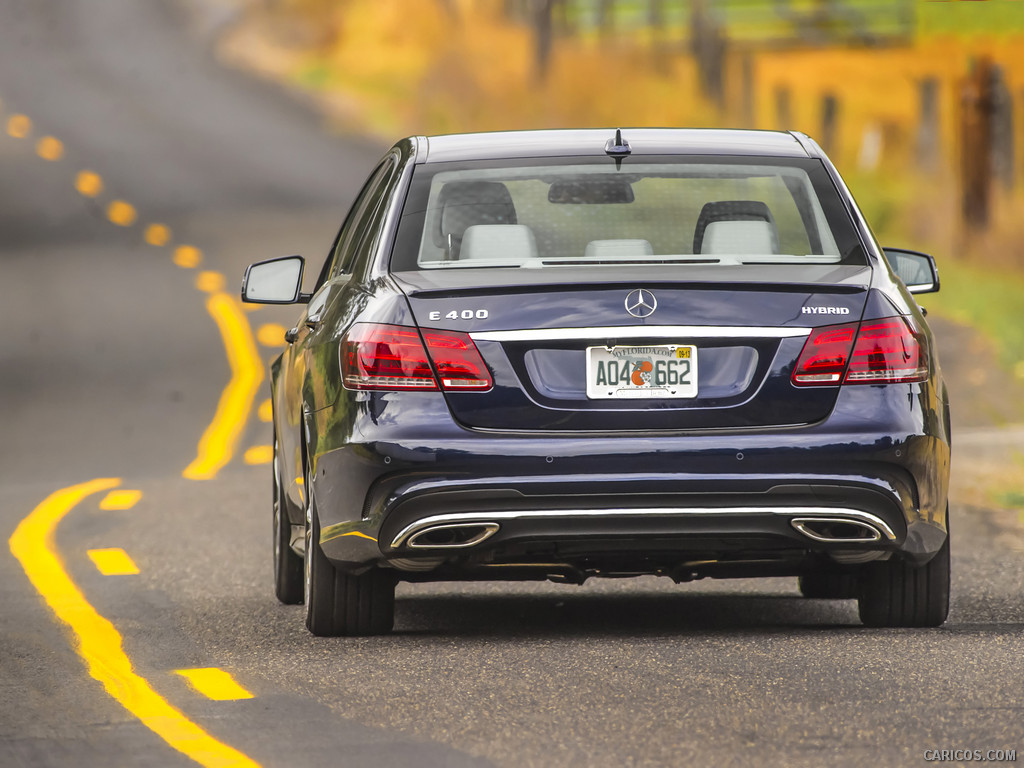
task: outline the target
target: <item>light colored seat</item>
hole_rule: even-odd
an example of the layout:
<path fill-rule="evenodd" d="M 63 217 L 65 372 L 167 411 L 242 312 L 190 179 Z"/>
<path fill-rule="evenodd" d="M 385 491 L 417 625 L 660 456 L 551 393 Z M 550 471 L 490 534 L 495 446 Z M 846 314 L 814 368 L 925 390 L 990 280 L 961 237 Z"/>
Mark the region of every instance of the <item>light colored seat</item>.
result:
<path fill-rule="evenodd" d="M 653 256 L 654 251 L 650 242 L 644 239 L 607 239 L 590 241 L 586 246 L 584 256 L 587 260 L 614 260 Z"/>
<path fill-rule="evenodd" d="M 458 261 L 475 260 L 495 260 L 517 262 L 525 262 L 539 256 L 533 231 L 526 225 L 472 225 L 465 230 Z"/>
<path fill-rule="evenodd" d="M 701 247 L 701 254 L 733 254 L 737 255 L 758 254 L 773 254 L 776 250 L 774 228 L 773 223 L 763 220 L 722 220 L 709 223 L 705 230 Z"/>

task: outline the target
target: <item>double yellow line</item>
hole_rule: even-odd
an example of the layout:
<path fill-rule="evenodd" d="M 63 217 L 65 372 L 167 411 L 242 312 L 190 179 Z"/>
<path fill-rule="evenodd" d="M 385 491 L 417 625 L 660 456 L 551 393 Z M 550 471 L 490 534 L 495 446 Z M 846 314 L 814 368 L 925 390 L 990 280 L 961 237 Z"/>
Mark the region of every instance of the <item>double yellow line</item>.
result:
<path fill-rule="evenodd" d="M 112 623 L 94 609 L 68 575 L 53 544 L 56 528 L 67 513 L 88 496 L 120 485 L 120 479 L 102 478 L 56 491 L 35 508 L 18 526 L 9 541 L 11 552 L 20 562 L 31 582 L 60 620 L 70 627 L 76 638 L 76 650 L 85 662 L 91 676 L 100 682 L 108 693 L 146 726 L 174 748 L 207 768 L 258 768 L 258 764 L 242 753 L 215 739 L 157 693 L 147 680 L 137 674 L 124 650 L 121 636 Z"/>
<path fill-rule="evenodd" d="M 223 392 L 213 419 L 204 432 L 198 446 L 196 457 L 183 472 L 184 478 L 198 480 L 211 479 L 232 459 L 264 375 L 264 368 L 257 350 L 252 329 L 237 299 L 224 291 L 224 276 L 211 270 L 198 274 L 196 285 L 198 289 L 209 294 L 206 307 L 221 333 L 231 371 L 231 379 Z M 129 201 L 114 198 L 107 206 L 106 215 L 111 223 L 121 227 L 133 227 L 139 220 L 138 211 Z M 75 177 L 75 188 L 84 198 L 97 199 L 105 192 L 105 186 L 102 176 L 90 170 L 80 170 Z M 177 266 L 189 269 L 197 267 L 202 263 L 202 252 L 195 246 L 180 244 L 172 249 L 172 260 Z M 40 138 L 36 145 L 36 155 L 52 162 L 63 160 L 66 148 L 58 138 L 46 135 Z M 13 138 L 22 140 L 31 138 L 34 126 L 30 117 L 23 114 L 13 114 L 6 119 L 6 133 Z M 169 227 L 160 223 L 151 223 L 144 227 L 143 238 L 149 245 L 160 247 L 171 245 L 172 235 Z"/>
<path fill-rule="evenodd" d="M 196 457 L 183 471 L 183 478 L 195 480 L 212 479 L 231 460 L 235 447 L 242 435 L 245 425 L 264 375 L 264 367 L 258 352 L 248 320 L 244 314 L 237 299 L 220 290 L 220 286 L 210 285 L 206 308 L 220 330 L 232 375 L 221 396 L 214 418 L 201 437 Z"/>
<path fill-rule="evenodd" d="M 122 638 L 114 626 L 91 606 L 67 573 L 54 545 L 55 532 L 62 519 L 87 496 L 120 486 L 119 479 L 103 478 L 55 491 L 19 524 L 9 541 L 11 552 L 19 560 L 29 579 L 59 619 L 70 627 L 76 639 L 76 650 L 85 663 L 91 676 L 102 683 L 107 693 L 169 745 L 207 768 L 258 768 L 257 762 L 211 736 L 157 693 L 146 679 L 137 674 L 124 650 Z M 186 479 L 211 479 L 231 460 L 265 373 L 251 329 L 238 300 L 224 291 L 224 276 L 209 270 L 198 274 L 195 287 L 209 295 L 205 305 L 222 336 L 232 376 L 220 399 L 212 423 L 204 430 L 195 458 L 182 473 Z M 138 212 L 127 200 L 113 199 L 105 209 L 109 222 L 120 227 L 132 227 L 138 222 Z M 75 188 L 84 198 L 97 199 L 104 191 L 104 181 L 97 173 L 84 169 L 75 176 Z M 45 136 L 38 140 L 35 151 L 41 159 L 55 162 L 65 158 L 64 144 L 55 137 Z M 181 672 L 197 690 L 208 685 L 221 689 L 226 685 L 216 669 Z M 202 252 L 190 245 L 179 245 L 172 250 L 172 262 L 181 268 L 196 268 L 202 261 Z M 18 113 L 6 119 L 7 134 L 15 139 L 29 139 L 33 128 L 30 117 Z M 148 245 L 163 247 L 171 244 L 171 230 L 161 223 L 149 223 L 142 235 Z"/>

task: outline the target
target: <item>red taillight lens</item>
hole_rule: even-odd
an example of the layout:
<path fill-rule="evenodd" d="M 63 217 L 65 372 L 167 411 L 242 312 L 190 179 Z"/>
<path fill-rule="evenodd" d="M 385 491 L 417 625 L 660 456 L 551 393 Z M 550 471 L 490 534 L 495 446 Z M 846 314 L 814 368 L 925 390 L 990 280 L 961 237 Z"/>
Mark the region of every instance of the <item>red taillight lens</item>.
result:
<path fill-rule="evenodd" d="M 341 343 L 340 358 L 344 385 L 349 389 L 398 390 L 437 390 L 439 377 L 444 389 L 459 390 L 487 390 L 492 384 L 490 374 L 472 340 L 467 334 L 447 331 L 424 330 L 426 349 L 417 328 L 380 324 L 355 324 Z"/>
<path fill-rule="evenodd" d="M 906 318 L 895 317 L 856 324 L 839 325 L 812 329 L 792 374 L 793 383 L 800 386 L 883 383 L 912 382 L 927 380 L 929 374 L 924 336 L 913 329 Z"/>
<path fill-rule="evenodd" d="M 924 335 L 915 332 L 904 317 L 896 317 L 881 320 L 865 321 L 861 325 L 845 382 L 852 383 L 918 382 L 927 379 L 929 375 Z"/>
<path fill-rule="evenodd" d="M 423 334 L 429 356 L 433 362 L 443 389 L 479 391 L 490 389 L 492 385 L 490 373 L 471 338 L 465 333 L 424 329 Z"/>
<path fill-rule="evenodd" d="M 857 324 L 846 324 L 812 329 L 804 346 L 792 376 L 793 383 L 801 386 L 818 385 L 828 385 L 840 383 L 847 366 L 857 330 Z"/>

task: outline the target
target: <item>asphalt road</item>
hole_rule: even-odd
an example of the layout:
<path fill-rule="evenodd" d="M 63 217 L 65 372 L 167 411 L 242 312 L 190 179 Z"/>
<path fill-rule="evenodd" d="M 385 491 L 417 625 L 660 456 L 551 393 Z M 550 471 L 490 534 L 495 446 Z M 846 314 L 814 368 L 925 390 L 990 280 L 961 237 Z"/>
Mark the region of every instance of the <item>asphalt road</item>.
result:
<path fill-rule="evenodd" d="M 233 309 L 218 315 L 248 262 L 297 251 L 318 265 L 362 176 L 384 148 L 369 141 L 329 135 L 315 117 L 277 90 L 220 68 L 174 4 L 166 2 L 3 0 L 0 4 L 0 324 L 0 529 L 12 545 L 0 557 L 0 766 L 170 766 L 196 764 L 435 766 L 915 765 L 932 749 L 1024 750 L 1024 548 L 1004 517 L 961 505 L 952 509 L 954 592 L 950 622 L 935 630 L 870 630 L 859 627 L 853 603 L 803 600 L 790 579 L 670 585 L 654 579 L 588 583 L 582 588 L 551 585 L 401 585 L 393 637 L 317 640 L 302 627 L 302 608 L 277 605 L 271 590 L 268 425 L 258 415 L 267 384 L 229 355 Z M 268 361 L 295 311 L 263 309 L 243 315 L 258 338 L 253 354 Z M 251 698 L 220 683 L 221 701 L 202 694 L 179 671 L 212 668 L 228 674 Z M 123 550 L 139 572 L 104 576 L 118 565 L 110 549 Z M 185 478 L 200 464 L 208 479 Z"/>

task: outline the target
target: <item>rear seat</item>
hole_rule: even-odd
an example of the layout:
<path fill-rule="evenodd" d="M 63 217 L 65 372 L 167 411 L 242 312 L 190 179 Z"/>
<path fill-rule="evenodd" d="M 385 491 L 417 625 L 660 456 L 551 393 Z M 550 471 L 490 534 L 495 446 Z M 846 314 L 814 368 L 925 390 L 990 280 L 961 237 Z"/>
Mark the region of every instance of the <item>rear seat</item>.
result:
<path fill-rule="evenodd" d="M 533 232 L 528 226 L 516 224 L 505 225 L 473 225 L 465 229 L 458 261 L 475 260 L 497 260 L 518 262 L 522 263 L 538 257 L 538 250 Z"/>

